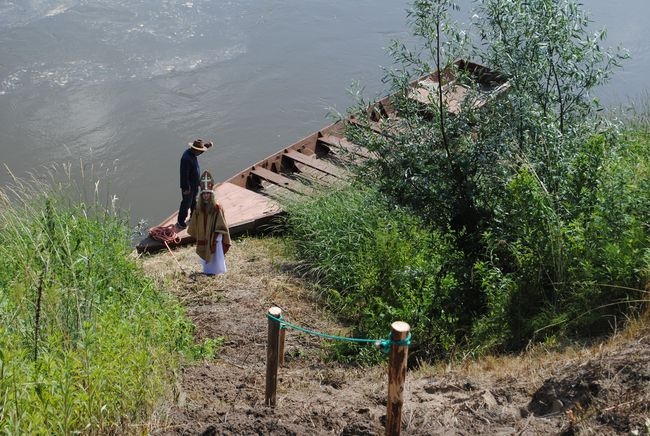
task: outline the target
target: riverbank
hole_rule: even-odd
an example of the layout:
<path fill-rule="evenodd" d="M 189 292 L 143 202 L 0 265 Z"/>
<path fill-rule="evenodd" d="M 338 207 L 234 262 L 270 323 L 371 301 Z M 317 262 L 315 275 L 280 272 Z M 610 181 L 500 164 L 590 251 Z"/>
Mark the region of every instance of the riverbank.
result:
<path fill-rule="evenodd" d="M 228 255 L 229 272 L 225 276 L 208 277 L 198 274 L 199 266 L 192 247 L 141 258 L 146 273 L 181 300 L 195 326 L 197 339 L 224 338 L 217 359 L 184 366 L 173 401 L 158 409 L 150 424 L 151 433 L 163 435 L 190 434 L 383 434 L 387 387 L 385 365 L 359 368 L 328 361 L 326 356 L 327 342 L 293 331 L 287 331 L 285 365 L 279 372 L 277 408 L 264 407 L 266 340 L 266 310 L 273 305 L 280 306 L 289 321 L 314 330 L 343 335 L 347 330 L 319 305 L 318 297 L 312 294 L 308 282 L 297 275 L 294 261 L 283 254 L 282 242 L 274 238 L 245 238 L 235 242 Z M 552 348 L 537 346 L 520 355 L 487 357 L 476 361 L 445 362 L 407 372 L 402 434 L 536 434 L 593 432 L 611 434 L 650 431 L 650 372 L 647 363 L 650 358 L 650 330 L 647 313 L 643 321 L 635 322 L 611 338 L 589 344 L 566 344 Z"/>
<path fill-rule="evenodd" d="M 170 391 L 181 361 L 214 354 L 211 340 L 195 345 L 192 334 L 193 326 L 184 315 L 181 305 L 166 293 L 160 292 L 135 264 L 128 242 L 129 229 L 120 217 L 106 211 L 96 204 L 70 203 L 71 190 L 60 191 L 34 181 L 0 191 L 0 434 L 119 434 L 139 432 L 155 407 Z"/>

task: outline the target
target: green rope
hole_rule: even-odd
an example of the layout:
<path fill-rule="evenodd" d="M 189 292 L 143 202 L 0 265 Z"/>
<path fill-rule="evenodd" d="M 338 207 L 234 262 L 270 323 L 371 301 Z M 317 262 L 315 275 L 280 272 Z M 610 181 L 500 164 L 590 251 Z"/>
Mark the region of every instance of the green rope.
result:
<path fill-rule="evenodd" d="M 409 346 L 411 342 L 411 333 L 405 339 L 398 341 L 393 341 L 390 339 L 390 335 L 384 339 L 351 338 L 327 334 L 304 328 L 290 323 L 281 318 L 277 318 L 267 313 L 266 317 L 279 323 L 281 329 L 284 328 L 289 327 L 301 332 L 327 339 L 359 343 L 372 343 L 386 353 L 387 353 L 391 345 L 404 346 Z"/>

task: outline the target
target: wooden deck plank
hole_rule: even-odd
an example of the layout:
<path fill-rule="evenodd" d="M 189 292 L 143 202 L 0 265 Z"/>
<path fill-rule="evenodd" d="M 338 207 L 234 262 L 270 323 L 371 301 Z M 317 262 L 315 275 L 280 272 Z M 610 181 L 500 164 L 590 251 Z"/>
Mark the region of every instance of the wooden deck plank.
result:
<path fill-rule="evenodd" d="M 347 121 L 358 126 L 361 128 L 365 128 L 368 127 L 376 133 L 380 134 L 384 133 L 384 129 L 381 126 L 380 122 L 376 121 L 372 121 L 362 122 L 356 119 L 351 117 Z"/>
<path fill-rule="evenodd" d="M 445 104 L 448 111 L 453 114 L 457 114 L 460 112 L 462 103 L 469 92 L 469 88 L 462 85 L 457 85 L 455 81 L 443 85 L 442 89 L 443 97 L 443 104 Z M 409 98 L 425 105 L 438 104 L 438 99 L 437 93 L 439 84 L 431 79 L 426 79 L 419 82 L 415 88 L 409 93 Z"/>
<path fill-rule="evenodd" d="M 314 191 L 320 191 L 328 188 L 344 180 L 332 175 L 318 170 L 314 168 L 298 162 L 296 162 L 296 166 L 299 170 L 295 177 L 303 184 Z"/>
<path fill-rule="evenodd" d="M 296 161 L 325 173 L 333 176 L 339 178 L 345 178 L 346 176 L 345 171 L 344 171 L 330 163 L 323 160 L 315 158 L 293 150 L 288 149 L 284 151 L 284 155 Z"/>
<path fill-rule="evenodd" d="M 233 235 L 255 228 L 259 223 L 267 221 L 282 211 L 280 206 L 269 198 L 228 182 L 217 185 L 215 196 L 224 209 L 225 218 L 232 236 Z M 150 251 L 151 252 L 166 248 L 163 242 L 148 237 L 139 243 L 136 249 L 140 252 Z M 188 235 L 186 229 L 176 233 L 180 237 L 180 242 L 176 244 L 170 244 L 170 246 L 185 245 L 194 241 L 192 237 Z M 158 226 L 165 227 L 176 223 L 178 214 L 176 211 Z"/>
<path fill-rule="evenodd" d="M 251 173 L 274 184 L 279 186 L 290 190 L 300 194 L 306 194 L 308 189 L 306 186 L 294 180 L 288 178 L 282 175 L 261 167 L 255 167 L 251 171 Z"/>
<path fill-rule="evenodd" d="M 226 221 L 230 227 L 246 222 L 277 214 L 282 211 L 280 206 L 276 203 L 264 196 L 230 183 L 222 183 L 216 189 L 216 195 L 217 201 L 223 205 Z"/>
<path fill-rule="evenodd" d="M 351 142 L 344 137 L 339 137 L 332 135 L 323 135 L 317 139 L 329 146 L 338 147 L 365 158 L 370 158 L 370 152 L 365 148 L 357 144 Z"/>

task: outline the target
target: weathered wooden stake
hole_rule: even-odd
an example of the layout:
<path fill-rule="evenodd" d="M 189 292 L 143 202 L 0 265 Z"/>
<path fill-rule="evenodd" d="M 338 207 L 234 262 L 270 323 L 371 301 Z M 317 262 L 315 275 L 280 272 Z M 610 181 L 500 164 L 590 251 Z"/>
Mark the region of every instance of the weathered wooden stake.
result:
<path fill-rule="evenodd" d="M 280 323 L 268 317 L 267 359 L 266 376 L 266 381 L 265 404 L 268 406 L 275 407 L 276 403 L 277 376 L 279 361 L 279 341 Z M 275 318 L 280 318 L 282 313 L 281 309 L 277 307 L 271 307 L 267 313 Z"/>
<path fill-rule="evenodd" d="M 285 339 L 286 329 L 281 326 L 279 334 L 279 366 L 284 366 L 285 343 Z"/>
<path fill-rule="evenodd" d="M 406 375 L 408 351 L 408 345 L 400 345 L 392 344 L 390 351 L 389 368 L 388 372 L 389 380 L 386 425 L 386 435 L 391 436 L 396 436 L 400 435 L 401 429 L 401 418 L 402 412 L 404 383 Z M 410 329 L 409 324 L 401 321 L 396 321 L 391 326 L 391 341 L 396 342 L 405 340 L 408 336 Z"/>

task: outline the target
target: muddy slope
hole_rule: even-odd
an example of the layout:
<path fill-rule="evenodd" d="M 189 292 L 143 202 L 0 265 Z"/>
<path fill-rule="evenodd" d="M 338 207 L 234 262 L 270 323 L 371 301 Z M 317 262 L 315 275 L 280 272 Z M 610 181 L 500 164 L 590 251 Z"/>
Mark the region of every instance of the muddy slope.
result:
<path fill-rule="evenodd" d="M 222 435 L 380 435 L 384 433 L 387 387 L 385 366 L 361 369 L 328 362 L 325 358 L 326 343 L 321 339 L 291 330 L 287 330 L 285 365 L 279 371 L 277 407 L 271 408 L 264 406 L 267 308 L 278 305 L 288 320 L 310 329 L 344 335 L 345 329 L 320 307 L 303 282 L 292 274 L 293 266 L 281 256 L 277 241 L 270 239 L 243 239 L 235 243 L 227 257 L 230 271 L 225 276 L 207 277 L 200 274 L 197 259 L 191 247 L 143 258 L 144 270 L 162 283 L 182 301 L 196 326 L 198 339 L 223 337 L 224 344 L 215 360 L 194 363 L 184 368 L 173 403 L 161 405 L 151 426 L 152 433 L 159 435 L 217 434 Z M 590 347 L 576 347 L 560 352 L 539 348 L 519 356 L 483 359 L 479 361 L 428 367 L 407 373 L 402 435 L 459 434 L 625 434 L 650 431 L 650 330 L 645 324 L 611 341 Z"/>

